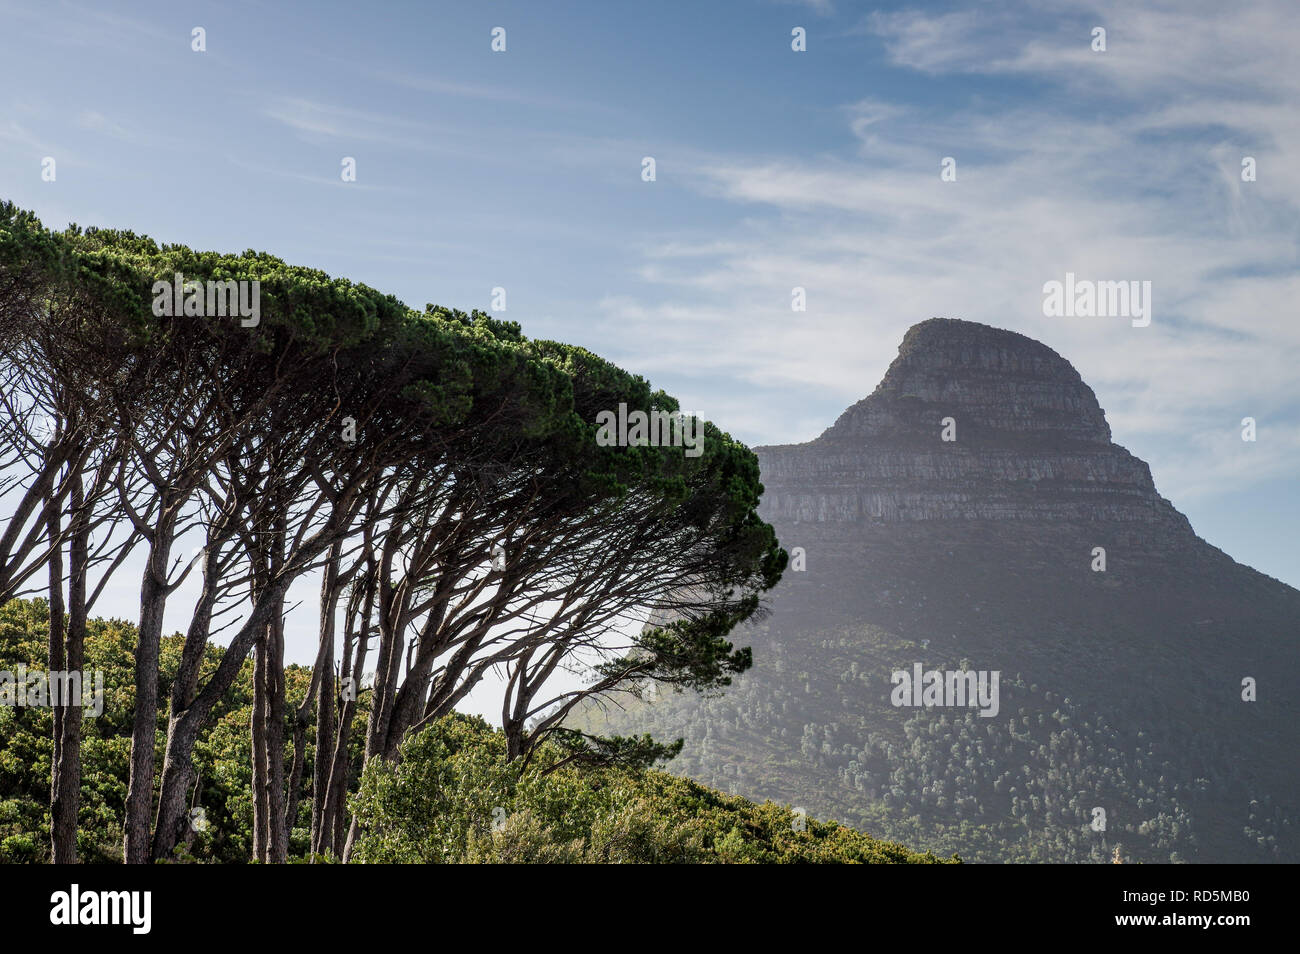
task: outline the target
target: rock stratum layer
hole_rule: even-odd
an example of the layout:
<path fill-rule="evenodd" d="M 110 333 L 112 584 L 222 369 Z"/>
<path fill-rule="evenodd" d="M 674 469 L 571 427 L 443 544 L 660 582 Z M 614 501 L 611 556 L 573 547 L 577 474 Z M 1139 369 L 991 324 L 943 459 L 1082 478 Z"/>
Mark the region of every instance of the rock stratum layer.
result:
<path fill-rule="evenodd" d="M 762 511 L 804 567 L 791 569 L 771 596 L 769 617 L 733 637 L 754 649 L 755 667 L 716 699 L 677 695 L 608 715 L 586 713 L 587 726 L 602 731 L 644 731 L 687 740 L 674 769 L 753 798 L 770 798 L 940 852 L 975 860 L 1102 861 L 1119 845 L 1125 858 L 1150 861 L 1300 861 L 1298 660 L 1300 592 L 1239 563 L 1196 536 L 1187 519 L 1157 492 L 1147 465 L 1114 442 L 1097 397 L 1065 359 L 1032 338 L 971 322 L 935 319 L 912 327 L 880 385 L 812 442 L 757 448 L 765 488 Z M 1001 672 L 1000 715 L 986 719 L 967 709 L 894 707 L 891 674 L 915 665 Z M 1254 680 L 1256 699 L 1247 702 L 1243 680 Z M 1095 570 L 1098 547 L 1105 550 L 1105 571 Z M 1094 828 L 1098 807 L 1105 811 L 1106 828 Z M 941 439 L 950 417 L 956 440 Z"/>
<path fill-rule="evenodd" d="M 759 448 L 768 516 L 778 522 L 886 522 L 939 520 L 1106 521 L 1131 525 L 1171 546 L 1183 545 L 1191 531 L 1188 521 L 1157 493 L 1148 466 L 1112 441 L 1106 418 L 1093 392 L 1070 364 L 1050 348 L 1021 335 L 966 321 L 934 319 L 912 327 L 875 393 L 847 409 L 831 428 L 810 444 Z M 953 440 L 941 440 L 944 419 L 951 419 Z"/>

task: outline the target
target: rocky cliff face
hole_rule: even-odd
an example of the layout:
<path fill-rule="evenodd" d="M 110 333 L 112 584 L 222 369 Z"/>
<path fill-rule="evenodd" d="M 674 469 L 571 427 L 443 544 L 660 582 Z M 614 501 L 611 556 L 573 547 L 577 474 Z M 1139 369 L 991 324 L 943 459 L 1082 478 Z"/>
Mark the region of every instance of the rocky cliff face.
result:
<path fill-rule="evenodd" d="M 1184 517 L 1156 492 L 1148 466 L 1111 441 L 1110 429 L 1095 396 L 1072 366 L 1051 349 L 1022 335 L 966 321 L 935 319 L 914 326 L 903 340 L 898 356 L 873 394 L 846 410 L 819 438 L 805 445 L 760 447 L 766 517 L 775 522 L 874 522 L 1002 520 L 1131 525 L 1152 545 L 1175 547 L 1186 543 L 1192 530 Z"/>
<path fill-rule="evenodd" d="M 910 329 L 880 386 L 807 444 L 758 448 L 765 491 L 762 509 L 785 547 L 799 556 L 771 596 L 769 617 L 732 637 L 754 648 L 755 667 L 720 697 L 671 696 L 641 710 L 590 715 L 589 729 L 687 739 L 674 769 L 750 797 L 775 799 L 915 844 L 976 860 L 1104 861 L 1118 842 L 1130 860 L 1300 861 L 1300 769 L 1293 753 L 1300 744 L 1300 592 L 1234 561 L 1195 535 L 1187 520 L 1155 489 L 1148 466 L 1115 443 L 1094 393 L 1062 356 L 1025 336 L 965 321 L 931 320 Z M 898 708 L 891 701 L 891 673 L 914 666 L 1000 672 L 1004 681 L 997 719 L 953 709 Z M 1092 827 L 1096 808 L 1105 810 L 1109 828 Z M 942 440 L 948 418 L 956 440 Z"/>

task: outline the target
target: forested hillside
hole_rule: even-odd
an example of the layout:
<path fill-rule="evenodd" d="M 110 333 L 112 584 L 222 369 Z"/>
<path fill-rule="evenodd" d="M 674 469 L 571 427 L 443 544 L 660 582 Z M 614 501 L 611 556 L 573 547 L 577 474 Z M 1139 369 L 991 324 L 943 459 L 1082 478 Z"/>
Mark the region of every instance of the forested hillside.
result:
<path fill-rule="evenodd" d="M 591 707 L 573 721 L 591 732 L 648 732 L 661 737 L 684 736 L 684 749 L 668 769 L 726 792 L 795 802 L 807 810 L 941 854 L 958 853 L 968 861 L 1110 862 L 1117 846 L 1126 858 L 1180 862 L 1195 841 L 1188 810 L 1202 798 L 1209 781 L 1192 785 L 1143 730 L 1126 729 L 1014 673 L 1002 677 L 1000 713 L 987 719 L 970 709 L 892 709 L 880 672 L 907 666 L 918 653 L 942 668 L 961 669 L 969 660 L 941 659 L 918 644 L 869 627 L 821 631 L 794 651 L 760 627 L 753 637 L 758 663 L 723 694 L 700 700 L 669 694 L 621 709 Z M 1267 858 L 1281 822 L 1261 803 L 1253 808 L 1256 831 L 1242 834 L 1243 846 L 1254 840 Z M 1093 806 L 1113 806 L 1106 832 L 1090 828 Z"/>

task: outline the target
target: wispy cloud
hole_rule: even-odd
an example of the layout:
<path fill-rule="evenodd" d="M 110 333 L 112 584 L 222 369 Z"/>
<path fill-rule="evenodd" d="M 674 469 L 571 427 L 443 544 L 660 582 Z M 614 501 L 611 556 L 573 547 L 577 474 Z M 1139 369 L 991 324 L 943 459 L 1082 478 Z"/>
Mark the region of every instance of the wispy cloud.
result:
<path fill-rule="evenodd" d="M 93 110 L 82 110 L 76 118 L 76 125 L 81 129 L 126 142 L 136 142 L 140 139 L 129 130 L 98 112 Z"/>
<path fill-rule="evenodd" d="M 428 147 L 428 135 L 452 131 L 437 128 L 428 123 L 294 96 L 278 96 L 265 103 L 261 115 L 285 126 L 311 140 L 345 140 L 412 147 Z"/>
<path fill-rule="evenodd" d="M 298 170 L 278 167 L 256 162 L 251 162 L 239 155 L 231 154 L 226 157 L 228 162 L 235 167 L 262 178 L 272 177 L 332 188 L 345 188 L 350 191 L 367 192 L 409 192 L 409 190 L 393 186 L 355 181 L 344 183 L 339 176 L 316 175 Z"/>
<path fill-rule="evenodd" d="M 797 6 L 806 8 L 821 16 L 829 16 L 835 13 L 836 9 L 832 0 L 768 0 L 771 2 L 786 6 Z"/>
<path fill-rule="evenodd" d="M 490 85 L 453 81 L 416 73 L 387 71 L 371 74 L 376 78 L 387 83 L 449 99 L 466 99 L 523 106 L 537 109 L 608 112 L 616 111 L 613 107 L 591 101 L 548 95 L 513 86 Z"/>

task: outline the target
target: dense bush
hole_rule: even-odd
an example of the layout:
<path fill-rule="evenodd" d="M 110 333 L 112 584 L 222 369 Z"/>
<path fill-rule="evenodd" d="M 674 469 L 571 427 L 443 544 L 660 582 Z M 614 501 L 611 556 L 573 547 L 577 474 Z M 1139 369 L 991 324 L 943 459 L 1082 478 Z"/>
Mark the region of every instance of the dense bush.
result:
<path fill-rule="evenodd" d="M 772 803 L 759 805 L 656 770 L 596 769 L 564 767 L 551 771 L 547 765 L 564 756 L 561 750 L 545 745 L 523 773 L 506 760 L 505 738 L 477 718 L 451 715 L 407 740 L 399 763 L 373 763 L 365 772 L 353 807 L 364 830 L 354 857 L 365 862 L 638 863 L 933 863 L 939 860 L 839 825 L 815 821 Z"/>

